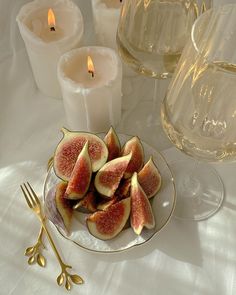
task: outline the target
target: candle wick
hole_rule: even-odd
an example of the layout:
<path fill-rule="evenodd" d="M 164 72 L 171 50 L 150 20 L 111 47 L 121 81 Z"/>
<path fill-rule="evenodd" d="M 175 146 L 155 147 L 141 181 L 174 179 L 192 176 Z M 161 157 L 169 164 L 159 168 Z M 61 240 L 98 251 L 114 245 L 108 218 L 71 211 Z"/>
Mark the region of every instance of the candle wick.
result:
<path fill-rule="evenodd" d="M 54 26 L 52 26 L 51 28 L 50 26 L 50 31 L 56 31 L 56 30 Z"/>
<path fill-rule="evenodd" d="M 88 74 L 89 72 L 93 78 L 94 76 L 94 71 L 88 70 Z"/>

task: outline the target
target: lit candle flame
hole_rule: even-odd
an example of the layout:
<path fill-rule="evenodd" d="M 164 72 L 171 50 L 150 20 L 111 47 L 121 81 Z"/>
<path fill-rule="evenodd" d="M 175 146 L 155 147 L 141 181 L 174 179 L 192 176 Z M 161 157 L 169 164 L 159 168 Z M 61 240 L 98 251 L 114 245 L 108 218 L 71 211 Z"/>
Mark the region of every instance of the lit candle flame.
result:
<path fill-rule="evenodd" d="M 50 8 L 48 11 L 48 26 L 49 26 L 51 31 L 55 31 L 55 24 L 56 26 L 55 16 L 52 9 Z"/>
<path fill-rule="evenodd" d="M 89 72 L 92 76 L 93 78 L 94 76 L 95 71 L 93 62 L 90 56 L 88 56 L 87 60 L 88 74 Z"/>

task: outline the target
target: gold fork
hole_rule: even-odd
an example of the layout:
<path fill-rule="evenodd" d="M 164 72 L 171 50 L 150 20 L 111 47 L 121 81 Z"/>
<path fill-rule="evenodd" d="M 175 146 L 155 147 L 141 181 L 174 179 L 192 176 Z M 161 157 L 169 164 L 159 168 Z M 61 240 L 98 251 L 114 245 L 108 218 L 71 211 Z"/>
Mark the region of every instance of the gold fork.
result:
<path fill-rule="evenodd" d="M 39 219 L 46 234 L 58 261 L 61 267 L 61 272 L 57 278 L 57 282 L 60 287 L 64 282 L 65 280 L 65 288 L 69 291 L 71 288 L 71 282 L 75 283 L 76 284 L 81 284 L 84 282 L 83 280 L 79 275 L 73 274 L 68 273 L 67 268 L 73 268 L 69 265 L 66 265 L 62 260 L 59 254 L 51 236 L 46 226 L 45 218 L 44 217 L 42 211 L 40 202 L 36 194 L 28 182 L 27 183 L 20 186 L 25 198 L 27 203 L 30 208 L 31 209 L 32 209 Z"/>
<path fill-rule="evenodd" d="M 44 230 L 42 225 L 38 236 L 37 241 L 33 246 L 28 247 L 25 251 L 25 256 L 28 256 L 28 264 L 31 265 L 35 263 L 36 261 L 41 267 L 45 267 L 46 265 L 46 258 L 42 255 L 41 250 L 41 248 L 45 249 L 45 247 L 42 240 Z M 53 164 L 53 156 L 48 160 L 47 167 L 47 171 L 49 171 L 49 170 Z"/>
<path fill-rule="evenodd" d="M 28 247 L 25 251 L 25 256 L 28 256 L 28 264 L 31 265 L 35 263 L 36 261 L 39 266 L 44 267 L 46 266 L 46 258 L 42 255 L 41 250 L 41 248 L 45 249 L 45 247 L 42 240 L 44 230 L 42 225 L 38 236 L 37 241 L 33 246 Z M 54 159 L 53 155 L 48 161 L 47 166 L 47 171 L 49 171 L 49 170 L 53 164 L 53 157 Z"/>

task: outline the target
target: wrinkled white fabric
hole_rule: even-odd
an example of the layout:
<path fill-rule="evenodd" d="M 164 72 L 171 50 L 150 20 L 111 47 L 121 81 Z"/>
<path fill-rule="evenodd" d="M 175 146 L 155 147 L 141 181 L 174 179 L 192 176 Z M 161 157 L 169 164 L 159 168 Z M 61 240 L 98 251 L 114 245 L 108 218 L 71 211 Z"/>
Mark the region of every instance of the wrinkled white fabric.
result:
<path fill-rule="evenodd" d="M 28 209 L 19 187 L 22 182 L 29 181 L 33 186 L 38 194 L 42 195 L 43 182 L 46 174 L 46 164 L 61 136 L 59 129 L 66 124 L 62 101 L 47 97 L 37 91 L 23 41 L 19 33 L 15 19 L 20 8 L 27 0 L 0 0 L 0 287 L 0 295 L 33 295 L 66 294 L 65 289 L 56 285 L 56 278 L 61 271 L 49 244 L 45 241 L 47 249 L 43 252 L 47 259 L 47 267 L 43 269 L 36 265 L 28 266 L 24 252 L 25 248 L 35 243 L 40 225 L 34 214 Z M 147 244 L 129 251 L 115 254 L 101 254 L 88 252 L 59 236 L 54 227 L 50 227 L 60 252 L 67 263 L 73 266 L 73 271 L 84 277 L 85 285 L 74 286 L 70 294 L 126 295 L 130 294 L 143 295 L 236 295 L 236 219 L 235 174 L 236 164 L 221 164 L 215 166 L 219 172 L 225 185 L 225 200 L 219 212 L 208 220 L 200 222 L 185 222 L 172 218 L 171 222 L 155 237 Z M 76 1 L 80 7 L 85 20 L 85 35 L 84 44 L 94 44 L 94 34 L 90 1 L 86 0 Z M 124 82 L 126 95 L 130 97 L 150 93 L 149 79 L 137 80 L 133 77 Z M 141 80 L 141 91 L 134 92 Z M 176 156 L 173 151 L 168 151 L 168 157 Z"/>

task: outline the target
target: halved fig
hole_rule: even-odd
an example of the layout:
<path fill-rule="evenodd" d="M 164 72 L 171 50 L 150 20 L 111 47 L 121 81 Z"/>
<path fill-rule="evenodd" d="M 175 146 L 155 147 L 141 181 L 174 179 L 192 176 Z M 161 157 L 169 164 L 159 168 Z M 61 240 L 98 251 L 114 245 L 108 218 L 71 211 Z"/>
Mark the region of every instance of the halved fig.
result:
<path fill-rule="evenodd" d="M 144 191 L 138 182 L 137 173 L 135 172 L 132 177 L 131 182 L 131 192 L 130 197 L 131 195 L 131 226 L 136 234 L 139 235 L 141 234 L 143 227 L 145 227 L 149 229 L 153 228 L 155 225 L 155 220 L 153 215 L 151 206 L 149 200 L 146 195 Z"/>
<path fill-rule="evenodd" d="M 65 198 L 65 194 L 67 186 L 67 183 L 65 182 L 59 182 L 56 187 L 56 198 L 55 196 L 57 210 L 58 210 L 62 218 L 68 233 L 70 232 L 72 217 L 73 211 L 72 207 L 72 203 L 67 199 Z"/>
<path fill-rule="evenodd" d="M 65 181 L 69 181 L 71 174 L 77 159 L 86 142 L 88 141 L 88 150 L 92 165 L 92 171 L 95 172 L 98 170 L 106 163 L 108 155 L 108 150 L 104 141 L 97 136 L 91 133 L 80 132 L 70 131 L 62 127 L 63 137 L 56 149 L 54 155 L 53 165 L 55 174 L 60 178 Z"/>
<path fill-rule="evenodd" d="M 108 161 L 109 161 L 118 157 L 119 157 L 121 149 L 121 147 L 119 139 L 113 127 L 111 127 L 106 135 L 104 139 L 105 144 L 106 143 L 108 150 Z"/>
<path fill-rule="evenodd" d="M 139 183 L 149 199 L 155 195 L 159 190 L 161 186 L 161 176 L 158 169 L 154 163 L 152 158 L 151 156 L 148 162 L 147 162 L 138 174 L 138 179 Z"/>
<path fill-rule="evenodd" d="M 87 141 L 84 146 L 78 157 L 71 174 L 70 180 L 69 180 L 65 195 L 67 199 L 79 199 L 83 198 L 88 190 L 90 184 L 92 173 L 91 161 L 88 152 L 88 141 Z"/>
<path fill-rule="evenodd" d="M 110 206 L 103 211 L 98 211 L 89 216 L 86 221 L 89 232 L 94 236 L 99 239 L 104 240 L 108 240 L 113 238 L 119 234 L 124 227 L 129 217 L 130 213 L 130 198 L 127 198 Z"/>
<path fill-rule="evenodd" d="M 120 182 L 126 170 L 132 156 L 131 152 L 130 154 L 128 154 L 128 155 L 114 159 L 108 162 L 97 172 L 94 183 L 97 190 L 100 194 L 106 197 L 111 198 L 119 185 Z"/>
<path fill-rule="evenodd" d="M 132 153 L 132 157 L 128 166 L 125 172 L 124 177 L 125 179 L 130 178 L 133 174 L 135 172 L 139 172 L 143 166 L 144 162 L 144 151 L 141 142 L 137 136 L 134 137 L 133 137 L 128 141 L 127 141 L 122 150 L 121 153 L 122 156 L 129 154 L 131 151 Z"/>
<path fill-rule="evenodd" d="M 95 192 L 91 192 L 93 191 L 89 192 L 88 192 L 83 199 L 78 202 L 78 203 L 73 206 L 73 209 L 75 209 L 79 211 L 86 212 L 93 212 L 97 211 L 96 196 Z"/>

